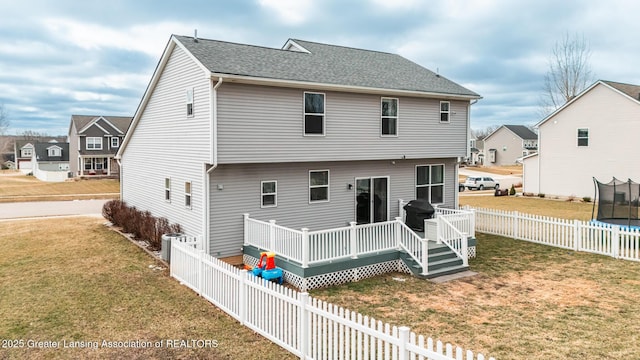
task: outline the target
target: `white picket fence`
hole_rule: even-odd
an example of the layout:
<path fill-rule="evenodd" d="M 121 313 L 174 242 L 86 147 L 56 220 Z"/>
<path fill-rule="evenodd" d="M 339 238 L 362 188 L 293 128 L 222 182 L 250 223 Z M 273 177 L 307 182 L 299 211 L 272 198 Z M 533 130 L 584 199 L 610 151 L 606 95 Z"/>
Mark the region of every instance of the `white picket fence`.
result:
<path fill-rule="evenodd" d="M 640 230 L 621 226 L 587 222 L 578 220 L 569 220 L 521 213 L 516 211 L 509 211 L 475 208 L 476 217 L 475 222 L 476 230 L 480 232 L 508 237 L 547 245 L 561 248 L 605 255 L 627 260 L 640 261 Z"/>
<path fill-rule="evenodd" d="M 447 344 L 413 333 L 408 327 L 392 326 L 312 297 L 305 293 L 300 293 L 286 287 L 254 277 L 245 270 L 240 270 L 213 257 L 189 244 L 172 242 L 170 269 L 172 276 L 208 300 L 244 325 L 302 359 L 390 359 L 407 360 L 412 359 L 449 360 L 484 360 L 485 356 Z"/>

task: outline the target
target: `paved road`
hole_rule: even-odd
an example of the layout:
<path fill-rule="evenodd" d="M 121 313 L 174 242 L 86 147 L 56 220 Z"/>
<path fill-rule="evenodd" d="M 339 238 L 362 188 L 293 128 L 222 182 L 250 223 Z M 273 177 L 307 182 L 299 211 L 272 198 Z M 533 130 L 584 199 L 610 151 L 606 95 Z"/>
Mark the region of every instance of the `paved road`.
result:
<path fill-rule="evenodd" d="M 0 203 L 0 219 L 11 219 L 54 216 L 83 215 L 101 215 L 102 207 L 107 200 L 78 200 L 74 201 L 58 201 L 36 202 L 28 202 Z"/>
<path fill-rule="evenodd" d="M 489 173 L 473 170 L 466 168 L 459 168 L 459 174 L 465 176 L 475 176 L 473 177 L 486 176 L 491 177 L 499 183 L 501 189 L 506 189 L 510 188 L 512 184 L 521 184 L 523 180 L 522 176 L 512 175 L 501 175 Z"/>

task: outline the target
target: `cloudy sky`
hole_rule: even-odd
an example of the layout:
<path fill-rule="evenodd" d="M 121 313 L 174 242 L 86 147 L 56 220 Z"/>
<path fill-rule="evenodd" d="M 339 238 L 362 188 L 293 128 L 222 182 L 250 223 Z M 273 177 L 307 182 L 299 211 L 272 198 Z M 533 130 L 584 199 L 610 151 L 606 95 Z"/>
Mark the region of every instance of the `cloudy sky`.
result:
<path fill-rule="evenodd" d="M 0 6 L 0 101 L 10 116 L 10 135 L 32 130 L 52 135 L 67 134 L 71 114 L 133 116 L 163 50 L 171 34 L 192 35 L 197 28 L 199 37 L 279 48 L 291 38 L 397 53 L 482 95 L 483 99 L 472 107 L 472 127 L 479 129 L 492 125 L 509 124 L 533 125 L 540 119 L 539 101 L 552 47 L 566 34 L 580 34 L 590 43 L 591 65 L 595 78 L 636 84 L 640 84 L 640 72 L 637 63 L 640 47 L 637 37 L 640 32 L 640 3 L 626 0 L 591 1 L 527 0 L 514 1 L 410 0 L 242 0 L 226 1 L 204 0 L 193 1 L 123 0 L 96 1 L 64 0 L 3 1 Z"/>

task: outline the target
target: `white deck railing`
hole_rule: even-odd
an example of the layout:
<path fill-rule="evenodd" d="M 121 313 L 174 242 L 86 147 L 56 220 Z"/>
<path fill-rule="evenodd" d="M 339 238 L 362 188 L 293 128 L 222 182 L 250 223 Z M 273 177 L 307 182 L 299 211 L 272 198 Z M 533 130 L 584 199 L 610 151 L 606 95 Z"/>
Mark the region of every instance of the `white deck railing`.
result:
<path fill-rule="evenodd" d="M 346 227 L 315 231 L 310 231 L 305 228 L 297 230 L 277 225 L 275 220 L 263 221 L 250 218 L 248 214 L 244 214 L 244 244 L 274 252 L 280 256 L 299 263 L 304 267 L 314 264 L 341 259 L 356 258 L 363 255 L 396 249 L 400 247 L 398 235 L 399 226 L 404 224 L 398 219 L 391 221 L 360 225 L 352 222 Z"/>
<path fill-rule="evenodd" d="M 437 241 L 446 244 L 463 262 L 463 266 L 468 266 L 468 235 L 462 232 L 448 220 L 447 216 L 440 216 L 436 218 L 437 222 Z"/>
<path fill-rule="evenodd" d="M 304 267 L 314 264 L 342 259 L 357 258 L 364 255 L 402 248 L 423 267 L 423 275 L 427 274 L 427 262 L 428 252 L 427 239 L 420 236 L 405 225 L 401 216 L 390 221 L 359 225 L 354 222 L 345 227 L 314 231 L 304 228 L 297 230 L 278 225 L 275 220 L 265 221 L 250 218 L 248 214 L 244 214 L 244 244 L 254 246 L 260 249 L 274 252 L 282 257 L 299 263 Z M 468 265 L 468 238 L 475 235 L 475 213 L 471 210 L 460 210 L 437 208 L 436 213 L 438 232 L 438 239 L 429 239 L 447 244 L 465 264 Z M 400 200 L 400 209 L 406 203 Z"/>

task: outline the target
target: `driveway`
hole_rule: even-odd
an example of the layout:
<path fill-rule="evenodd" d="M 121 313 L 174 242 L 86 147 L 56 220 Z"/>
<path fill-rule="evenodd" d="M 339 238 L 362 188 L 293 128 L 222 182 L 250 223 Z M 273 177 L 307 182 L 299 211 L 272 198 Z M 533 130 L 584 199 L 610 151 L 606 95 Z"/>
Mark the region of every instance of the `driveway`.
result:
<path fill-rule="evenodd" d="M 483 177 L 491 177 L 499 183 L 501 189 L 509 189 L 512 185 L 521 184 L 523 181 L 522 176 L 512 175 L 501 175 L 484 172 L 479 171 L 475 170 L 471 170 L 468 168 L 459 168 L 459 174 L 464 176 Z M 469 190 L 465 189 L 465 193 Z"/>
<path fill-rule="evenodd" d="M 0 219 L 11 219 L 40 217 L 55 216 L 84 215 L 101 216 L 102 208 L 105 202 L 110 200 L 76 200 L 74 201 L 58 201 L 36 202 L 28 202 L 0 203 Z"/>

